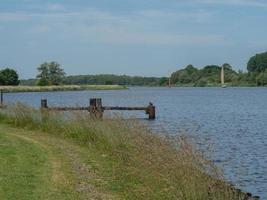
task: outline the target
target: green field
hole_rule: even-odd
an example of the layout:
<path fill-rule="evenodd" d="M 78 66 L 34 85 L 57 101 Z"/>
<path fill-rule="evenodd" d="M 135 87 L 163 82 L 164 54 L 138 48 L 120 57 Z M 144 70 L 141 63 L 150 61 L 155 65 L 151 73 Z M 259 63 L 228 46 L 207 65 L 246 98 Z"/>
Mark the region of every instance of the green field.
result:
<path fill-rule="evenodd" d="M 114 85 L 63 85 L 59 86 L 0 86 L 0 90 L 1 90 L 5 92 L 44 92 L 63 91 L 72 91 L 91 90 L 118 90 L 127 89 L 127 87 L 126 86 Z"/>

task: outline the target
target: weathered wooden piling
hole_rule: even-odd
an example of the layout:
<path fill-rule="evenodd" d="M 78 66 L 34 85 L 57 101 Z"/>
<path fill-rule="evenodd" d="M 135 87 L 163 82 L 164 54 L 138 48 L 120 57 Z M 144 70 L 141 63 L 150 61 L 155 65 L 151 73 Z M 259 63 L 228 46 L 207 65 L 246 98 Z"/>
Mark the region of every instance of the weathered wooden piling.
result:
<path fill-rule="evenodd" d="M 43 123 L 47 122 L 47 121 L 49 118 L 48 106 L 47 99 L 41 99 L 41 119 Z"/>
<path fill-rule="evenodd" d="M 43 109 L 47 109 L 48 107 L 47 99 L 41 99 L 41 108 Z"/>
<path fill-rule="evenodd" d="M 156 117 L 156 109 L 154 105 L 150 102 L 149 105 L 146 110 L 146 114 L 150 115 L 149 116 L 149 119 L 152 120 L 154 120 Z"/>
<path fill-rule="evenodd" d="M 92 98 L 94 99 L 90 99 L 90 104 L 89 109 L 90 115 L 92 118 L 96 118 L 99 119 L 103 118 L 103 112 L 102 99 L 98 98 Z"/>
<path fill-rule="evenodd" d="M 1 103 L 0 101 L 0 106 L 3 107 L 4 105 L 3 91 L 2 89 L 1 92 L 0 97 L 1 95 L 0 99 Z"/>

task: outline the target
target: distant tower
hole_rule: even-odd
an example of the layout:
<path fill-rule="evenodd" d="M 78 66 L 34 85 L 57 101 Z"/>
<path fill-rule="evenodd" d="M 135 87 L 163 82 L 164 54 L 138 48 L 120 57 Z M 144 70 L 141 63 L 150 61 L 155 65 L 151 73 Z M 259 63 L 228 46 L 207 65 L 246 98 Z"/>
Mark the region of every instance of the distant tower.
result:
<path fill-rule="evenodd" d="M 221 86 L 222 88 L 226 88 L 227 86 L 225 83 L 225 72 L 224 74 L 225 69 L 224 71 L 225 66 L 224 64 L 221 68 Z"/>
<path fill-rule="evenodd" d="M 221 69 L 221 85 L 224 86 L 225 85 L 224 74 L 224 66 L 222 66 Z"/>

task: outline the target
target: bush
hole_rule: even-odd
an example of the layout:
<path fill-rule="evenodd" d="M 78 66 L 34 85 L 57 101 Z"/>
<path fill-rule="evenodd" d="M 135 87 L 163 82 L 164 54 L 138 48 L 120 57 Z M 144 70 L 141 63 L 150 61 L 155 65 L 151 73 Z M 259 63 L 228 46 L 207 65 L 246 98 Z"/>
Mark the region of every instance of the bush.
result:
<path fill-rule="evenodd" d="M 19 85 L 20 81 L 19 82 L 19 77 L 16 71 L 12 69 L 8 68 L 5 69 L 0 71 L 0 85 Z"/>

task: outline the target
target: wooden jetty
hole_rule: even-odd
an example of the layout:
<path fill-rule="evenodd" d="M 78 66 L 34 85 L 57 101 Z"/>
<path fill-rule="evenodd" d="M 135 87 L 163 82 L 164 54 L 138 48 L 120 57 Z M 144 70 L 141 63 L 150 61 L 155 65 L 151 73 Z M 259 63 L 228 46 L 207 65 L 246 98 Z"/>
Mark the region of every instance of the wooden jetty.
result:
<path fill-rule="evenodd" d="M 94 98 L 89 100 L 90 103 L 88 107 L 49 107 L 48 104 L 47 99 L 42 99 L 41 102 L 41 109 L 51 110 L 58 111 L 88 111 L 90 112 L 90 116 L 94 118 L 103 118 L 104 111 L 112 110 L 125 111 L 146 111 L 144 112 L 148 115 L 148 119 L 153 120 L 156 118 L 156 107 L 151 103 L 149 103 L 149 105 L 145 107 L 130 107 L 110 106 L 103 106 L 102 103 L 102 99 L 98 98 Z"/>

